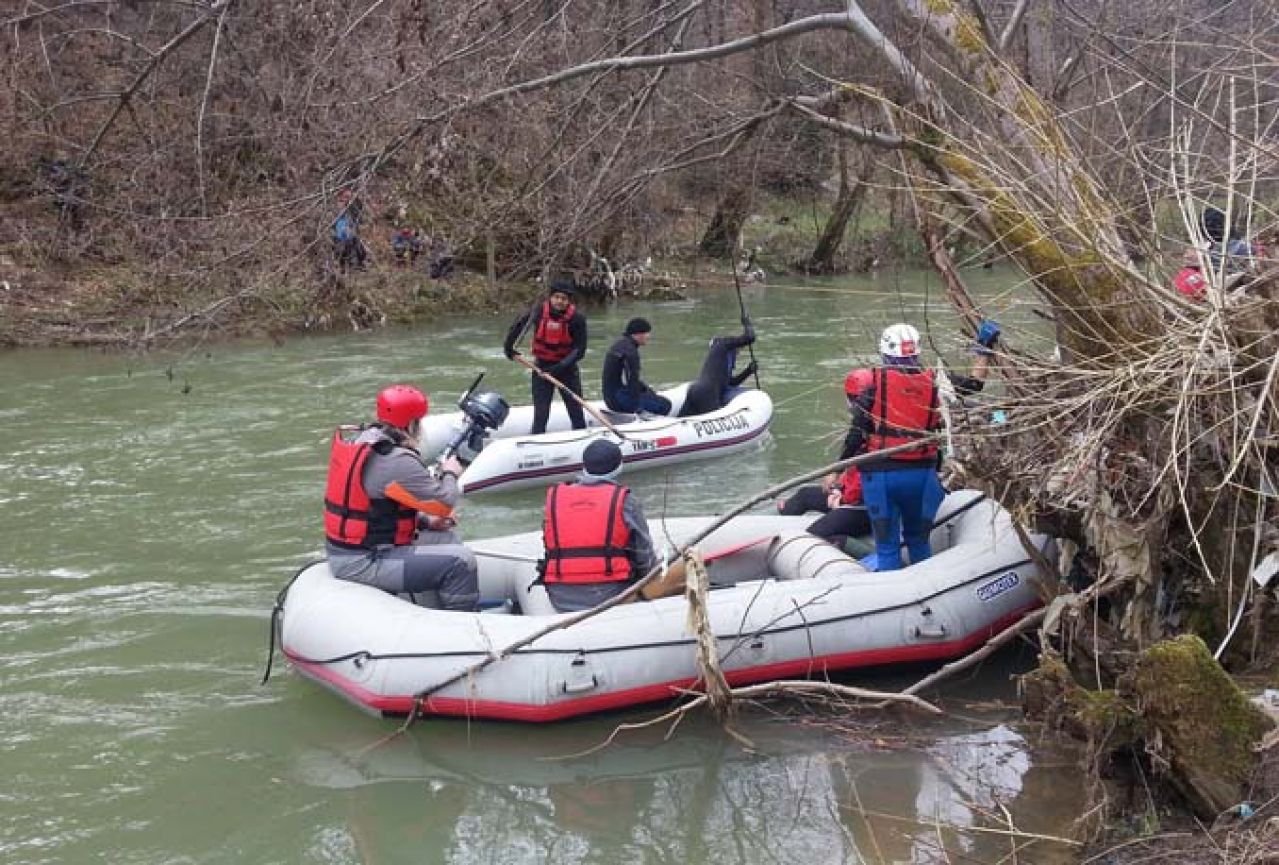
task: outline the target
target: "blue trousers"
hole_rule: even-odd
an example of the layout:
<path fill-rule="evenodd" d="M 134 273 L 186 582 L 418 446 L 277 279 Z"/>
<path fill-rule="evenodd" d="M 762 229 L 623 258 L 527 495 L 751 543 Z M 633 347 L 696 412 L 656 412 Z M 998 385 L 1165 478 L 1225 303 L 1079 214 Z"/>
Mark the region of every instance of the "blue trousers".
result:
<path fill-rule="evenodd" d="M 876 544 L 875 571 L 895 570 L 902 567 L 901 547 L 904 540 L 913 565 L 932 556 L 929 538 L 932 521 L 945 495 L 935 469 L 929 465 L 913 468 L 884 471 L 862 470 L 863 494 Z"/>
<path fill-rule="evenodd" d="M 643 412 L 660 415 L 669 415 L 673 406 L 670 400 L 651 391 L 642 392 L 636 400 L 623 390 L 606 400 L 609 407 L 617 411 L 633 413 L 638 412 Z"/>

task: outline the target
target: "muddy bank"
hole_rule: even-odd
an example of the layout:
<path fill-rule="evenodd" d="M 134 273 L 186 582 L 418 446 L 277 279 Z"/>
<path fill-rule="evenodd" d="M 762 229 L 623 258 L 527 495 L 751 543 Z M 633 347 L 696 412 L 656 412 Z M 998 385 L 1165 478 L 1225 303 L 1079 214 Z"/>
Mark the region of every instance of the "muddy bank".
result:
<path fill-rule="evenodd" d="M 195 339 L 264 336 L 279 338 L 307 332 L 351 331 L 430 320 L 448 314 L 512 310 L 530 302 L 541 290 L 537 282 L 490 282 L 482 275 L 460 270 L 443 279 L 430 279 L 423 273 L 389 269 L 373 269 L 341 275 L 267 277 L 244 283 L 229 277 L 197 288 L 174 279 L 157 280 L 130 266 L 61 268 L 55 264 L 40 269 L 16 267 L 10 260 L 0 274 L 0 346 L 98 346 L 142 349 L 165 343 Z"/>

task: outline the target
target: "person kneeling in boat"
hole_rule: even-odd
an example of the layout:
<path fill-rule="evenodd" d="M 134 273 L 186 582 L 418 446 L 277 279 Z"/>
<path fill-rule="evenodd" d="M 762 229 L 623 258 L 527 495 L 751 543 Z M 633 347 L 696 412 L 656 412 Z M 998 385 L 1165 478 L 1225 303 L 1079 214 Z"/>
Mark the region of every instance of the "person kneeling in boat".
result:
<path fill-rule="evenodd" d="M 606 406 L 612 411 L 626 413 L 642 412 L 660 415 L 669 415 L 672 409 L 671 401 L 655 392 L 640 376 L 641 365 L 639 348 L 648 344 L 652 330 L 651 324 L 644 318 L 637 317 L 629 320 L 625 326 L 623 335 L 610 347 L 605 357 L 602 370 L 602 392 Z"/>
<path fill-rule="evenodd" d="M 901 546 L 904 542 L 914 565 L 932 556 L 929 538 L 933 520 L 945 494 L 937 473 L 939 454 L 936 440 L 928 436 L 941 428 L 940 395 L 934 373 L 920 365 L 920 336 L 911 324 L 893 324 L 883 331 L 879 343 L 882 365 L 874 369 L 872 383 L 852 401 L 854 415 L 841 460 L 863 452 L 874 453 L 918 441 L 918 445 L 866 461 L 861 467 L 863 494 L 875 540 L 876 554 L 863 562 L 878 572 L 902 568 Z M 984 319 L 977 333 L 976 355 L 970 376 L 950 375 L 957 394 L 965 396 L 982 390 L 988 369 L 989 358 L 1001 333 L 998 324 Z"/>
<path fill-rule="evenodd" d="M 833 472 L 823 477 L 819 484 L 800 486 L 791 496 L 776 499 L 775 505 L 779 514 L 785 516 L 799 516 L 813 511 L 828 515 L 845 497 L 845 491 L 855 491 L 857 498 L 856 505 L 861 503 L 861 476 L 851 467 L 842 474 Z M 862 411 L 857 401 L 867 389 L 873 386 L 874 378 L 871 369 L 859 368 L 848 372 L 844 382 L 844 389 L 851 420 L 855 421 Z M 838 456 L 839 461 L 850 458 L 857 453 L 849 451 L 849 445 L 846 440 L 843 452 Z M 857 447 L 861 447 L 862 437 L 858 433 Z M 855 483 L 850 477 L 850 470 L 855 478 Z M 849 436 L 853 435 L 851 426 Z"/>
<path fill-rule="evenodd" d="M 858 466 L 849 466 L 841 473 L 832 473 L 823 478 L 821 484 L 800 487 L 790 498 L 779 499 L 775 504 L 779 513 L 787 516 L 816 511 L 824 514 L 807 528 L 808 532 L 845 551 L 857 550 L 858 543 L 854 540 L 872 535 L 870 520 L 864 503 L 861 476 Z M 873 373 L 868 369 L 855 369 L 845 378 L 845 392 L 849 402 L 850 412 L 861 412 L 855 400 L 873 384 Z M 858 556 L 865 552 L 864 548 L 852 553 Z M 852 455 L 842 454 L 839 459 L 845 459 Z"/>
<path fill-rule="evenodd" d="M 725 406 L 731 399 L 735 389 L 756 372 L 757 366 L 753 359 L 740 373 L 733 374 L 739 349 L 754 344 L 756 335 L 748 316 L 742 316 L 743 332 L 740 336 L 720 336 L 712 339 L 698 378 L 689 385 L 684 403 L 679 413 L 679 417 L 687 417 L 715 411 Z"/>
<path fill-rule="evenodd" d="M 657 563 L 642 506 L 629 489 L 615 482 L 622 466 L 622 449 L 612 440 L 596 439 L 584 450 L 582 471 L 574 482 L 555 485 L 547 491 L 543 532 L 545 555 L 538 565 L 551 603 L 562 613 L 589 609 L 625 591 L 630 584 L 646 575 Z"/>
<path fill-rule="evenodd" d="M 325 527 L 327 558 L 335 577 L 374 586 L 390 593 L 410 595 L 436 591 L 443 609 L 465 611 L 474 610 L 479 596 L 476 559 L 453 530 L 457 520 L 453 509 L 460 495 L 456 481 L 463 468 L 454 455 L 442 460 L 438 479 L 428 471 L 417 451 L 421 420 L 428 412 L 428 399 L 419 389 L 406 385 L 392 385 L 378 393 L 376 405 L 377 422 L 362 428 L 340 426 L 333 438 L 325 500 Z"/>

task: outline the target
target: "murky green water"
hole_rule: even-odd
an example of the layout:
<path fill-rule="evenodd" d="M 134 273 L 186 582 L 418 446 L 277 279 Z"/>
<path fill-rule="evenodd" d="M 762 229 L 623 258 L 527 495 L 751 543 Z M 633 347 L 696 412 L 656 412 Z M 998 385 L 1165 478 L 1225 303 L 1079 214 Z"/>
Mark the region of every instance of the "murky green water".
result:
<path fill-rule="evenodd" d="M 439 407 L 449 405 L 480 369 L 515 403 L 527 399 L 526 379 L 499 354 L 506 318 L 460 318 L 405 332 L 342 335 L 271 345 L 205 345 L 181 354 L 130 357 L 67 350 L 0 353 L 0 746 L 0 861 L 17 863 L 756 862 L 996 862 L 1018 848 L 1018 863 L 1070 861 L 1066 848 L 988 831 L 1007 827 L 1003 807 L 1023 831 L 1062 833 L 1077 810 L 1078 782 L 1059 757 L 1029 747 L 1011 712 L 972 704 L 981 697 L 1012 697 L 1006 674 L 1026 657 L 1010 655 L 950 688 L 945 702 L 959 714 L 938 723 L 878 715 L 841 728 L 749 710 L 736 726 L 755 746 L 748 750 L 705 720 L 634 734 L 587 758 L 557 759 L 601 742 L 618 721 L 653 717 L 656 709 L 541 728 L 434 720 L 379 746 L 396 724 L 369 718 L 282 668 L 262 687 L 268 612 L 278 588 L 320 548 L 319 507 L 328 435 L 334 423 L 366 418 L 378 387 L 398 379 L 421 384 Z M 857 358 L 867 359 L 881 325 L 903 317 L 922 325 L 929 295 L 937 309 L 930 335 L 937 348 L 961 361 L 960 341 L 931 278 L 921 276 L 811 288 L 751 287 L 746 298 L 759 330 L 762 380 L 777 402 L 773 439 L 756 452 L 628 478 L 651 512 L 678 515 L 722 510 L 759 489 L 829 460 L 844 426 L 841 377 Z M 737 327 L 733 293 L 707 292 L 686 301 L 591 310 L 593 345 L 584 376 L 596 388 L 601 353 L 631 314 L 648 316 L 656 330 L 645 357 L 646 378 L 660 386 L 692 375 L 708 336 Z M 463 530 L 470 539 L 537 526 L 540 492 L 479 497 L 465 506 Z M 1029 321 L 1004 298 L 1008 275 L 982 274 L 984 292 L 1014 338 Z"/>

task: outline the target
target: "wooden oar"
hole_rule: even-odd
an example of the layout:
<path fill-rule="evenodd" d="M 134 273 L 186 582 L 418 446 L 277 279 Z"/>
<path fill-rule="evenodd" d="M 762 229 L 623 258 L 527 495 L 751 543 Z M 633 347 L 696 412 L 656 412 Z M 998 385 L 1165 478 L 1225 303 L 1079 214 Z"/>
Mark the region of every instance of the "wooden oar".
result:
<path fill-rule="evenodd" d="M 628 440 L 637 440 L 621 432 L 594 407 L 570 389 L 555 377 L 526 359 L 522 354 L 517 352 L 513 355 L 513 359 L 528 369 L 534 374 L 541 377 L 556 386 L 561 393 L 571 398 L 614 435 L 621 439 Z"/>

